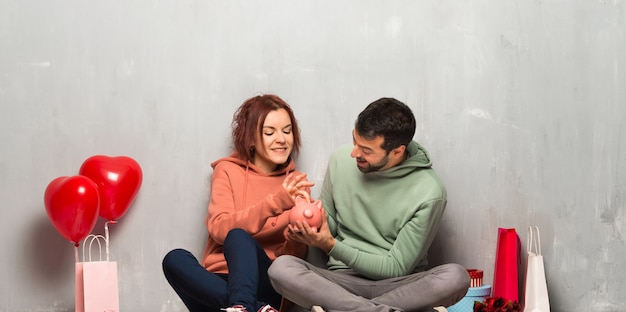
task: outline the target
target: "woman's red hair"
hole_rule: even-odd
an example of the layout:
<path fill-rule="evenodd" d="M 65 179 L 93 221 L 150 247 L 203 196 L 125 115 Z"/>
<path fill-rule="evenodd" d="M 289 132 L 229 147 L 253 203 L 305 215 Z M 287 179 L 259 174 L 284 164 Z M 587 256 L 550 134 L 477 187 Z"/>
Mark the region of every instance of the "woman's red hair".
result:
<path fill-rule="evenodd" d="M 246 100 L 237 110 L 234 114 L 231 126 L 232 128 L 232 139 L 235 149 L 244 161 L 254 161 L 254 146 L 256 142 L 256 138 L 262 135 L 263 124 L 269 112 L 284 109 L 288 114 L 292 123 L 293 143 L 293 153 L 298 154 L 301 142 L 300 135 L 300 130 L 291 107 L 283 100 L 278 96 L 270 94 L 266 94 L 253 97 Z"/>

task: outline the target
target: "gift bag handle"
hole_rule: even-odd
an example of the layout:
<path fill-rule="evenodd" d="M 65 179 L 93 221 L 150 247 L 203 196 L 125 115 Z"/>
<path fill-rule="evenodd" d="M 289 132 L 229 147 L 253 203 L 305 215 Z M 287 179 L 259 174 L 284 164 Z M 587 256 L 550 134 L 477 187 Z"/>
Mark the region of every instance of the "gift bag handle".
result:
<path fill-rule="evenodd" d="M 91 234 L 86 237 L 84 245 L 83 243 L 83 261 L 86 261 L 85 252 L 85 246 L 87 245 L 86 241 L 89 240 L 89 249 L 88 247 L 89 260 L 87 261 L 91 262 L 92 260 L 92 244 L 96 241 L 98 245 L 99 256 L 98 261 L 102 261 L 102 245 L 100 241 L 100 240 L 104 240 L 106 246 L 106 238 L 101 235 L 97 235 Z"/>
<path fill-rule="evenodd" d="M 91 255 L 92 256 L 91 248 L 94 241 L 97 241 L 99 250 L 99 261 L 102 261 L 102 245 L 100 240 L 104 240 L 106 255 L 106 261 L 109 261 L 109 236 L 108 223 L 115 224 L 117 221 L 108 221 L 104 223 L 105 231 L 105 236 L 101 235 L 90 234 L 84 239 L 82 252 L 83 256 L 83 261 L 87 260 L 86 259 L 85 254 L 85 247 L 87 244 L 88 239 L 89 241 L 89 249 L 88 247 L 89 255 L 89 261 L 92 261 Z M 75 246 L 75 258 L 76 262 L 79 262 L 78 250 L 78 246 Z"/>
<path fill-rule="evenodd" d="M 528 232 L 527 237 L 528 241 L 527 252 L 529 253 L 533 253 L 537 255 L 541 255 L 540 236 L 539 230 L 538 226 L 529 226 L 528 228 Z M 536 232 L 536 235 L 533 235 L 533 232 Z M 534 250 L 533 252 L 533 248 L 534 246 Z"/>

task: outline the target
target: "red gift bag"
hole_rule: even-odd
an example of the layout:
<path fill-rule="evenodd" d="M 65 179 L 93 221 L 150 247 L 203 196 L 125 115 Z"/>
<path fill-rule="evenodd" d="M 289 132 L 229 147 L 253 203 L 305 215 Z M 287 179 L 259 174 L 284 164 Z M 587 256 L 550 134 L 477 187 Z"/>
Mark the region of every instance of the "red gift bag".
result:
<path fill-rule="evenodd" d="M 498 228 L 498 236 L 495 263 L 493 285 L 493 297 L 497 298 L 501 297 L 505 299 L 519 302 L 519 267 L 521 263 L 521 259 L 520 250 L 521 246 L 518 234 L 514 228 L 504 229 L 506 228 Z"/>
<path fill-rule="evenodd" d="M 75 312 L 119 312 L 119 297 L 117 267 L 117 263 L 113 261 L 108 261 L 108 251 L 106 260 L 91 261 L 91 246 L 94 241 L 98 241 L 99 248 L 100 246 L 99 238 L 105 239 L 100 235 L 90 235 L 85 241 L 90 240 L 89 247 L 89 261 L 85 261 L 84 250 L 86 244 L 83 244 L 83 258 L 84 262 L 75 262 L 76 278 Z M 100 259 L 103 255 L 100 251 Z"/>

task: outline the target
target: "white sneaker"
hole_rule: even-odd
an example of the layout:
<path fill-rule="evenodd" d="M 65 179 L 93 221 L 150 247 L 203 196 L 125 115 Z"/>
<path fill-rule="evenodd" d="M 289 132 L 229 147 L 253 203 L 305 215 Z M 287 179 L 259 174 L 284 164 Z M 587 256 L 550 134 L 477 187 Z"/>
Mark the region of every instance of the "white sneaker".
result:
<path fill-rule="evenodd" d="M 312 312 L 325 312 L 325 311 L 322 307 L 318 306 L 312 306 L 311 311 Z"/>
<path fill-rule="evenodd" d="M 437 307 L 434 307 L 433 309 L 439 312 L 446 312 L 448 311 L 445 307 L 441 306 Z"/>

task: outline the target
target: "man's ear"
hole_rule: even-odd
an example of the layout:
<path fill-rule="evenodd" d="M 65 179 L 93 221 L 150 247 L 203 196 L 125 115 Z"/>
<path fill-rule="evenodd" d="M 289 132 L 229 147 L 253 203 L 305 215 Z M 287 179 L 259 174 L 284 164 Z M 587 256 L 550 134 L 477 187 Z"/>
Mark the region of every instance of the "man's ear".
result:
<path fill-rule="evenodd" d="M 406 145 L 401 145 L 396 148 L 394 148 L 391 152 L 391 153 L 395 158 L 399 158 L 403 156 L 406 150 Z"/>

